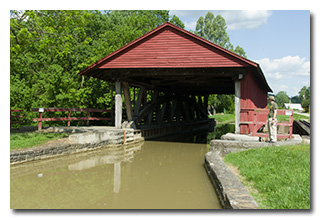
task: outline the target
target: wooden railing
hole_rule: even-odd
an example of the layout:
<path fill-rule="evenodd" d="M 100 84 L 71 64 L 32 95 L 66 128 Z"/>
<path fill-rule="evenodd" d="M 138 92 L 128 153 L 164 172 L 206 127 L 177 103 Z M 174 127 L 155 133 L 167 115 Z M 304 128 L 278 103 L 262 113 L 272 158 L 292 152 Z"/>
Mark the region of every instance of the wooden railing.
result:
<path fill-rule="evenodd" d="M 248 121 L 241 121 L 240 124 L 245 124 L 249 125 L 251 135 L 253 136 L 264 137 L 268 137 L 268 134 L 264 133 L 258 133 L 259 128 L 264 125 L 267 125 L 267 116 L 269 112 L 269 109 L 246 109 L 246 111 L 245 111 L 248 115 Z M 277 126 L 289 126 L 289 134 L 277 134 L 277 137 L 281 139 L 286 138 L 292 138 L 293 128 L 293 110 L 279 110 L 278 108 L 277 115 L 286 115 L 290 116 L 289 118 L 289 122 L 281 122 L 277 123 Z"/>
<path fill-rule="evenodd" d="M 35 112 L 39 112 L 39 118 L 34 118 L 33 121 L 37 121 L 38 123 L 38 130 L 42 130 L 42 122 L 45 121 L 67 121 L 67 126 L 70 126 L 70 122 L 73 121 L 86 121 L 87 126 L 89 125 L 89 121 L 96 120 L 111 120 L 111 118 L 105 117 L 90 117 L 90 113 L 93 112 L 102 112 L 100 113 L 106 112 L 110 112 L 111 110 L 98 109 L 84 108 L 33 108 L 32 111 Z M 66 117 L 52 118 L 43 118 L 43 113 L 46 112 L 68 112 L 68 116 Z M 87 112 L 86 117 L 71 117 L 71 112 Z"/>
<path fill-rule="evenodd" d="M 10 108 L 10 129 L 12 128 L 12 124 L 22 124 L 25 122 L 21 119 L 25 116 L 23 115 L 12 115 L 12 112 L 23 112 L 23 110 L 11 110 Z M 22 120 L 14 120 L 12 119 L 16 119 L 17 118 Z"/>

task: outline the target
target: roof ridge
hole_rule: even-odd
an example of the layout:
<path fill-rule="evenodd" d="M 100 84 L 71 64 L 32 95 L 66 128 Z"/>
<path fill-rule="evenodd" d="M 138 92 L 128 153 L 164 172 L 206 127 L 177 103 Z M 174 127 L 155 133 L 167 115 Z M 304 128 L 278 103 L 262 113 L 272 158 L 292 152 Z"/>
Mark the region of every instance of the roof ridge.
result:
<path fill-rule="evenodd" d="M 250 60 L 235 53 L 220 46 L 195 34 L 180 27 L 171 23 L 171 22 L 168 21 L 164 23 L 155 28 L 134 40 L 130 42 L 111 53 L 97 61 L 92 64 L 78 73 L 79 75 L 83 75 L 87 73 L 90 69 L 101 66 L 105 61 L 119 53 L 132 46 L 155 33 L 156 33 L 162 29 L 169 26 L 172 28 L 198 40 L 215 48 L 236 58 L 241 60 L 246 63 L 255 67 L 258 67 L 258 64 L 253 61 Z"/>

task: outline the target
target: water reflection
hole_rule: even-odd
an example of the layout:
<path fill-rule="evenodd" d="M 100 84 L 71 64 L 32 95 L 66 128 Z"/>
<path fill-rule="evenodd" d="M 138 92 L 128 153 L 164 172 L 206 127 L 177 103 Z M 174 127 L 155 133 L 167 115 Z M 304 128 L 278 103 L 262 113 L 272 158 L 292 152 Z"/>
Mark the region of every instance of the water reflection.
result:
<path fill-rule="evenodd" d="M 108 149 L 97 150 L 90 152 L 71 155 L 58 158 L 11 166 L 11 209 L 17 209 L 215 209 L 220 207 L 216 194 L 203 166 L 204 155 L 207 151 L 205 144 L 197 144 L 149 141 L 137 145 Z"/>

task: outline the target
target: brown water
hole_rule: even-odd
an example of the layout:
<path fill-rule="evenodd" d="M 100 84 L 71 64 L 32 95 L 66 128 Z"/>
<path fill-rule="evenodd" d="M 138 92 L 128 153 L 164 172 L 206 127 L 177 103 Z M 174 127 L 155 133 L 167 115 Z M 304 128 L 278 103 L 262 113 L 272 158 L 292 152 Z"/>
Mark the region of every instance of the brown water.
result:
<path fill-rule="evenodd" d="M 206 144 L 199 144 L 147 141 L 136 145 L 110 149 L 97 150 L 90 152 L 72 155 L 19 165 L 11 166 L 11 209 L 221 209 L 220 205 L 213 187 L 203 166 L 206 149 Z"/>

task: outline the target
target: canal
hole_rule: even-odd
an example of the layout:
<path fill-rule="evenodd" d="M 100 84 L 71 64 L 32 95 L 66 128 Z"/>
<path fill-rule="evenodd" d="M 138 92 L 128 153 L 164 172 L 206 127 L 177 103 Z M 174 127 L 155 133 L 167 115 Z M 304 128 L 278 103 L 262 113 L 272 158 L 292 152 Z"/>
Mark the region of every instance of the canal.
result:
<path fill-rule="evenodd" d="M 192 136 L 187 134 L 189 142 L 203 142 L 201 143 L 187 143 L 164 140 L 160 141 L 146 141 L 134 145 L 115 148 L 108 148 L 34 162 L 11 166 L 10 196 L 11 209 L 220 209 L 221 207 L 212 184 L 204 168 L 204 158 L 207 148 L 205 135 Z"/>

